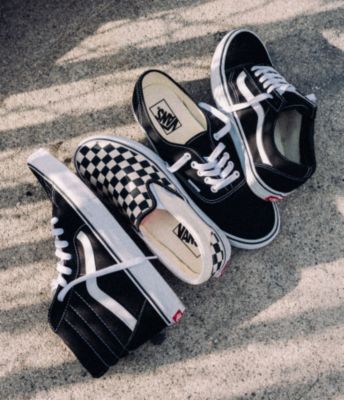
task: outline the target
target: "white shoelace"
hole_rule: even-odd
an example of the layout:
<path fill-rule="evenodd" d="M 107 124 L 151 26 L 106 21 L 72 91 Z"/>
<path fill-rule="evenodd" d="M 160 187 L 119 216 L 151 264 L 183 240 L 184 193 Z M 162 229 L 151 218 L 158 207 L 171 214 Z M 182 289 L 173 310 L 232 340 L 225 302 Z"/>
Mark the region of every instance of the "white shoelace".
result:
<path fill-rule="evenodd" d="M 259 103 L 267 99 L 274 98 L 271 94 L 272 90 L 277 90 L 281 94 L 287 91 L 293 92 L 297 91 L 295 87 L 287 82 L 285 78 L 272 67 L 266 66 L 254 66 L 250 69 L 258 79 L 259 77 L 259 82 L 263 84 L 263 88 L 266 90 L 266 93 L 262 93 L 245 102 L 236 104 L 228 107 L 228 111 L 231 112 L 238 111 Z M 310 100 L 314 102 L 315 97 L 308 97 L 313 95 L 307 96 Z"/>
<path fill-rule="evenodd" d="M 269 95 L 275 88 L 281 95 L 286 91 L 296 91 L 296 88 L 294 86 L 287 82 L 285 78 L 272 67 L 266 66 L 255 66 L 251 68 L 251 70 L 255 76 L 259 78 L 259 82 L 263 83 L 263 87 Z"/>
<path fill-rule="evenodd" d="M 281 94 L 287 91 L 292 92 L 296 92 L 296 88 L 292 84 L 288 83 L 286 79 L 272 67 L 264 66 L 255 66 L 250 68 L 252 72 L 254 72 L 255 76 L 258 77 L 260 82 L 263 83 L 263 87 L 267 93 L 262 94 L 247 102 L 253 104 L 261 101 L 267 98 L 272 98 L 271 93 L 275 89 Z M 306 95 L 306 98 L 313 103 L 316 103 L 317 99 L 314 93 Z M 245 103 L 240 103 L 244 105 Z"/>
<path fill-rule="evenodd" d="M 233 161 L 229 161 L 230 155 L 225 151 L 225 145 L 220 142 L 213 151 L 206 159 L 207 162 L 203 163 L 191 162 L 191 167 L 196 170 L 199 176 L 204 176 L 204 182 L 211 186 L 211 191 L 215 193 L 228 185 L 240 177 L 240 173 L 234 169 Z M 241 110 L 259 103 L 267 99 L 274 98 L 271 94 L 272 90 L 277 90 L 281 94 L 287 91 L 295 92 L 296 88 L 287 82 L 285 78 L 273 68 L 268 66 L 254 66 L 250 69 L 263 85 L 267 93 L 262 93 L 245 102 L 236 104 L 228 107 L 227 111 L 229 113 Z M 199 103 L 199 106 L 205 109 L 224 122 L 225 126 L 213 135 L 214 139 L 218 141 L 223 137 L 230 132 L 231 126 L 231 121 L 229 117 L 217 109 L 205 103 Z M 170 172 L 175 173 L 181 168 L 192 158 L 190 153 L 186 152 L 184 155 L 168 168 Z M 314 93 L 306 96 L 311 102 L 316 103 L 316 98 Z"/>
<path fill-rule="evenodd" d="M 51 282 L 51 286 L 52 290 L 56 290 L 58 286 L 66 287 L 67 282 L 62 275 L 71 275 L 72 269 L 64 265 L 64 262 L 72 259 L 72 255 L 63 251 L 64 248 L 68 247 L 68 242 L 60 240 L 59 236 L 63 234 L 64 230 L 61 228 L 56 228 L 55 226 L 58 222 L 58 218 L 54 216 L 51 220 L 52 230 L 52 234 L 55 239 L 55 246 L 56 250 L 54 255 L 61 260 L 57 264 L 56 270 L 57 270 L 59 274 L 58 277 Z"/>
<path fill-rule="evenodd" d="M 226 147 L 221 141 L 207 158 L 205 156 L 206 162 L 204 163 L 199 163 L 195 161 L 191 161 L 191 167 L 197 171 L 197 175 L 204 178 L 204 182 L 211 187 L 211 191 L 215 193 L 227 186 L 240 177 L 240 173 L 234 169 L 234 163 L 228 159 L 230 159 L 229 153 L 224 151 Z M 218 141 L 227 134 L 229 133 L 231 126 L 230 118 L 215 108 L 205 103 L 199 103 L 199 106 L 211 113 L 225 123 L 224 127 L 212 135 L 217 142 Z M 191 154 L 187 151 L 184 155 L 168 168 L 170 172 L 175 173 L 191 159 Z"/>
<path fill-rule="evenodd" d="M 59 285 L 64 288 L 58 293 L 57 299 L 62 302 L 70 289 L 78 284 L 82 282 L 126 269 L 135 265 L 137 265 L 147 260 L 156 259 L 156 256 L 144 257 L 137 257 L 132 259 L 132 260 L 116 264 L 79 277 L 68 283 L 62 275 L 72 275 L 72 269 L 64 265 L 64 262 L 72 259 L 72 255 L 61 250 L 69 246 L 69 242 L 60 240 L 59 236 L 65 232 L 62 228 L 55 228 L 55 226 L 58 222 L 58 218 L 54 216 L 51 220 L 53 237 L 55 237 L 55 244 L 56 250 L 55 254 L 60 260 L 57 264 L 56 268 L 59 273 L 58 277 L 51 282 L 52 290 L 56 290 Z"/>

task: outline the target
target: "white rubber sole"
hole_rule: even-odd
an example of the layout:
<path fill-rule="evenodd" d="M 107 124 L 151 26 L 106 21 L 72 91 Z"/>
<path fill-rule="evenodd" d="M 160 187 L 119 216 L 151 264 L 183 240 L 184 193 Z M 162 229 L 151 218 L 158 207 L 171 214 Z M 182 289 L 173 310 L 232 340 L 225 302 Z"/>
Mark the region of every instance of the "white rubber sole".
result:
<path fill-rule="evenodd" d="M 264 237 L 257 240 L 253 240 L 245 239 L 232 235 L 226 232 L 222 231 L 226 236 L 232 246 L 238 248 L 246 250 L 255 250 L 266 246 L 272 242 L 276 237 L 279 233 L 281 224 L 279 211 L 276 205 L 273 205 L 275 216 L 275 223 L 270 233 Z M 144 129 L 140 123 L 133 108 L 132 109 L 133 115 L 141 130 L 145 135 L 149 142 L 152 148 L 158 153 L 154 145 L 149 136 Z M 199 210 L 201 214 L 205 216 L 208 220 L 212 221 L 206 214 L 195 205 Z M 186 193 L 182 186 L 173 174 L 174 181 L 177 181 L 184 193 Z M 238 152 L 239 155 L 244 153 L 242 152 Z M 189 200 L 194 204 L 191 199 Z M 190 197 L 186 194 L 189 199 Z M 219 226 L 217 229 L 220 230 Z M 152 151 L 151 153 L 155 155 Z"/>
<path fill-rule="evenodd" d="M 62 196 L 81 218 L 116 261 L 121 262 L 129 261 L 137 257 L 146 257 L 143 253 L 101 202 L 83 182 L 63 164 L 43 149 L 39 149 L 29 157 L 28 164 L 32 169 L 49 182 L 58 193 Z M 161 317 L 167 325 L 171 325 L 178 321 L 184 312 L 185 308 L 181 301 L 149 261 L 145 260 L 142 264 L 123 270 Z"/>
<path fill-rule="evenodd" d="M 273 202 L 281 200 L 290 194 L 278 191 L 268 186 L 259 176 L 256 170 L 251 152 L 248 144 L 239 118 L 236 112 L 230 111 L 230 107 L 234 105 L 230 95 L 226 80 L 225 72 L 224 68 L 225 64 L 223 55 L 226 54 L 228 48 L 233 38 L 239 33 L 248 31 L 246 30 L 236 30 L 230 32 L 225 35 L 218 45 L 213 56 L 211 67 L 211 87 L 214 100 L 218 108 L 225 112 L 233 115 L 238 128 L 235 136 L 231 131 L 231 136 L 237 150 L 246 179 L 248 185 L 253 193 L 264 200 Z"/>
<path fill-rule="evenodd" d="M 73 158 L 74 164 L 76 168 L 75 156 L 79 148 L 84 145 L 89 141 L 100 140 L 107 140 L 122 144 L 142 154 L 155 164 L 158 169 L 169 179 L 177 189 L 179 193 L 187 203 L 195 212 L 204 223 L 205 223 L 214 231 L 221 241 L 224 249 L 224 260 L 223 264 L 219 270 L 214 276 L 219 277 L 228 265 L 231 255 L 231 248 L 230 243 L 224 232 L 194 203 L 177 179 L 172 173 L 168 171 L 166 164 L 159 156 L 147 147 L 140 143 L 122 137 L 106 136 L 95 136 L 86 139 L 79 144 Z"/>

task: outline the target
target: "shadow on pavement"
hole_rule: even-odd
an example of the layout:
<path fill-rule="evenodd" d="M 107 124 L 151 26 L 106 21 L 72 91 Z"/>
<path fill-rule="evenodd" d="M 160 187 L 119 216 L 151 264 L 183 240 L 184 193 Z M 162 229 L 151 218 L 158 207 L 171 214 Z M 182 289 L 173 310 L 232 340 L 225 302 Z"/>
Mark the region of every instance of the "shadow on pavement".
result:
<path fill-rule="evenodd" d="M 344 185 L 340 175 L 342 165 L 331 165 L 332 177 L 328 180 L 328 163 L 336 162 L 328 155 L 343 151 L 337 142 L 327 141 L 321 133 L 329 124 L 321 119 L 321 115 L 331 115 L 326 100 L 343 89 L 342 67 L 344 59 L 343 52 L 328 43 L 321 33 L 323 29 L 344 30 L 337 9 L 262 25 L 249 27 L 268 40 L 267 45 L 278 68 L 297 86 L 306 92 L 315 85 L 319 103 L 319 114 L 317 139 L 319 167 L 316 176 L 283 206 L 284 225 L 281 234 L 273 244 L 266 249 L 252 252 L 237 251 L 232 260 L 232 266 L 221 280 L 214 280 L 200 287 L 188 287 L 164 272 L 187 306 L 188 311 L 182 322 L 168 333 L 168 339 L 159 347 L 147 344 L 112 369 L 108 374 L 115 374 L 123 369 L 129 373 L 139 373 L 155 369 L 159 365 L 170 364 L 203 354 L 244 346 L 250 343 L 290 339 L 304 333 L 297 325 L 299 320 L 309 320 L 317 332 L 332 326 L 334 320 L 344 322 L 343 308 L 314 311 L 291 318 L 281 318 L 268 323 L 242 327 L 243 324 L 287 294 L 297 286 L 302 268 L 335 261 L 343 256 L 343 249 L 336 245 L 343 231 L 343 217 L 337 210 L 335 196 L 344 194 Z M 118 1 L 115 8 L 112 1 L 102 1 L 102 7 L 91 1 L 26 1 L 25 6 L 18 0 L 1 2 L 0 25 L 1 57 L 4 62 L 0 68 L 1 98 L 9 95 L 98 76 L 120 70 L 129 70 L 158 62 L 167 68 L 172 60 L 189 58 L 182 66 L 192 66 L 193 59 L 205 55 L 210 59 L 216 45 L 226 32 L 210 34 L 160 46 L 141 48 L 128 47 L 119 58 L 117 54 L 60 66 L 55 61 L 97 30 L 100 25 L 113 20 L 128 20 L 155 12 L 176 8 L 174 2 L 145 2 L 143 7 L 137 6 L 135 1 Z M 133 122 L 129 103 L 122 107 L 111 107 L 78 116 L 62 116 L 47 123 L 1 132 L 0 149 L 30 148 L 59 141 L 91 131 L 126 125 Z M 67 385 L 91 379 L 75 361 L 48 368 L 25 369 L 0 378 L 0 387 L 14 396 L 28 395 L 63 384 Z M 47 305 L 44 303 L 0 313 L 1 331 L 21 331 L 42 322 Z M 1 250 L 0 257 L 5 260 L 11 253 L 16 255 L 13 266 L 53 258 L 50 240 L 34 244 L 30 243 Z M 42 196 L 36 186 L 20 184 L 0 200 L 0 207 L 5 208 L 21 200 L 18 196 L 25 196 L 24 204 L 41 200 Z M 298 382 L 287 386 L 277 385 L 262 389 L 273 400 L 282 390 L 294 399 L 313 384 Z M 211 102 L 209 81 L 206 79 L 182 83 L 197 99 Z M 322 375 L 321 380 L 343 379 L 342 372 L 335 371 Z M 203 1 L 186 0 L 178 2 L 178 6 L 198 4 Z M 213 304 L 218 304 L 219 309 L 208 309 L 207 300 L 211 295 Z M 311 222 L 317 218 L 322 229 L 311 230 Z M 290 218 L 299 213 L 299 223 Z M 332 121 L 332 130 L 336 136 L 336 125 Z M 42 10 L 46 10 L 46 19 L 42 18 Z M 308 204 L 296 209 L 293 205 Z M 35 376 L 35 382 L 31 382 L 30 375 Z M 247 397 L 238 397 L 231 400 L 240 400 Z M 132 77 L 133 87 L 137 76 Z"/>

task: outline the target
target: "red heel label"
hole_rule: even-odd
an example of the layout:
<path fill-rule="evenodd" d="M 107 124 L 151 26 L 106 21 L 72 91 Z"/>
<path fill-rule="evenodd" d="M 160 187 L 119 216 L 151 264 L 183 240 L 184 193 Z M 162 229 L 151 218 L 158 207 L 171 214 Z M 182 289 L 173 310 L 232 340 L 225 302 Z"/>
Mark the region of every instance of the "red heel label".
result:
<path fill-rule="evenodd" d="M 174 315 L 172 318 L 175 323 L 179 322 L 179 321 L 182 317 L 183 316 L 183 312 L 180 310 L 178 310 Z"/>
<path fill-rule="evenodd" d="M 270 195 L 271 196 L 266 197 L 264 200 L 272 202 L 276 202 L 281 200 L 283 199 L 282 197 Z"/>

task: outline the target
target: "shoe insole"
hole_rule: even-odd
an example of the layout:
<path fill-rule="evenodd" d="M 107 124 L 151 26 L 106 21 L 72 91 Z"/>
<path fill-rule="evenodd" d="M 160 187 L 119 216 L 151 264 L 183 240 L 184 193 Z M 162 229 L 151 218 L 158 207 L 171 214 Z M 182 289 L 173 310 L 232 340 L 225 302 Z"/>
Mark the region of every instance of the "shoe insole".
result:
<path fill-rule="evenodd" d="M 169 142 L 180 144 L 184 144 L 196 135 L 206 129 L 206 124 L 205 117 L 202 122 L 199 114 L 199 121 L 187 106 L 187 101 L 183 101 L 183 97 L 187 96 L 175 92 L 172 87 L 159 83 L 153 83 L 148 85 L 144 89 L 144 95 L 147 108 L 154 126 L 162 137 Z"/>
<path fill-rule="evenodd" d="M 294 110 L 282 112 L 279 116 L 275 126 L 274 137 L 276 146 L 280 152 L 282 154 L 287 158 L 293 162 L 300 163 L 301 158 L 300 151 L 300 139 L 301 131 L 302 115 L 298 111 Z"/>
<path fill-rule="evenodd" d="M 153 250 L 158 254 L 160 253 L 166 255 L 183 274 L 188 275 L 198 275 L 202 269 L 202 260 L 198 246 L 196 242 L 188 230 L 172 215 L 168 211 L 160 209 L 156 209 L 142 220 L 140 226 L 140 230 L 143 235 L 148 241 Z"/>

